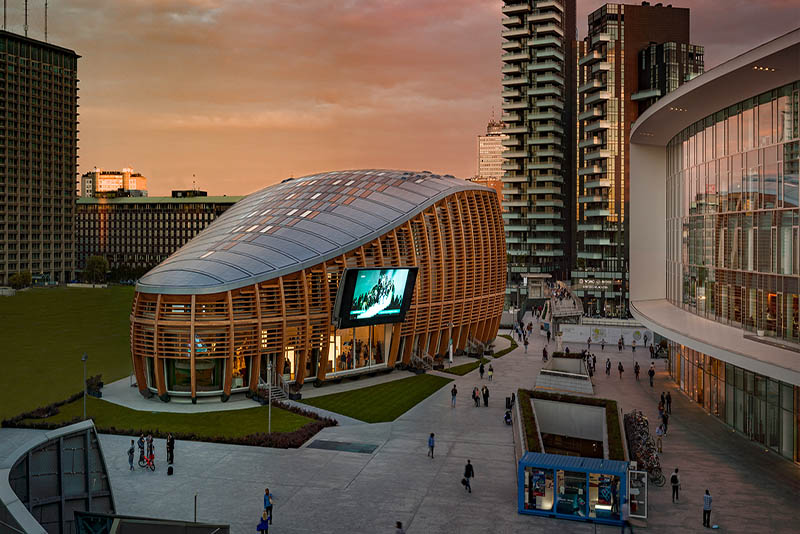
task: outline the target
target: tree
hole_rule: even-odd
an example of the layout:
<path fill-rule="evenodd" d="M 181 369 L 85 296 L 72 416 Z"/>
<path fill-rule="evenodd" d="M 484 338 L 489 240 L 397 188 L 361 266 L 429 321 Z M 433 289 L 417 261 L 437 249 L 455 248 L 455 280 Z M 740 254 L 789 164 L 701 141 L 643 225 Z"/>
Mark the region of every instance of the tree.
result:
<path fill-rule="evenodd" d="M 21 271 L 14 274 L 9 277 L 9 283 L 13 289 L 20 289 L 28 287 L 32 284 L 32 274 L 28 271 Z"/>
<path fill-rule="evenodd" d="M 100 283 L 105 281 L 106 274 L 109 269 L 109 264 L 107 260 L 104 256 L 95 255 L 90 257 L 87 261 L 85 272 L 88 281 L 92 283 Z"/>

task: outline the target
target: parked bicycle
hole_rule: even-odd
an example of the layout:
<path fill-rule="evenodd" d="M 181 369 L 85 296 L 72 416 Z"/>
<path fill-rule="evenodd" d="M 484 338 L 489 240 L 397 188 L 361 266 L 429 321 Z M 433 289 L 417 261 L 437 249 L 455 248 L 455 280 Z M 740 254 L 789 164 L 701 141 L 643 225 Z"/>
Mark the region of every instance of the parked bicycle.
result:
<path fill-rule="evenodd" d="M 144 456 L 140 456 L 138 463 L 140 467 L 144 468 L 148 468 L 152 471 L 155 471 L 154 455 L 152 452 L 150 455 Z"/>
<path fill-rule="evenodd" d="M 631 457 L 637 461 L 641 468 L 648 472 L 648 479 L 655 485 L 660 487 L 665 484 L 666 478 L 662 472 L 655 442 L 649 432 L 649 423 L 646 417 L 641 411 L 636 410 L 624 415 L 624 421 L 629 450 Z"/>

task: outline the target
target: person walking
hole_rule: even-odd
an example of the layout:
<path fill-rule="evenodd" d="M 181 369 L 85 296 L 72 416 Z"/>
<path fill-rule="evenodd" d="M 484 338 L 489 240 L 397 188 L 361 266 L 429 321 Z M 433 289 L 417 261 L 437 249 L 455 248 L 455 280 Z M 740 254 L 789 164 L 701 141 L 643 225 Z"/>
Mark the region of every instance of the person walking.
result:
<path fill-rule="evenodd" d="M 167 450 L 167 460 L 168 464 L 173 464 L 174 460 L 174 455 L 175 441 L 174 436 L 169 432 L 167 438 L 166 444 Z"/>
<path fill-rule="evenodd" d="M 587 340 L 587 350 L 590 350 L 591 348 L 591 335 Z"/>
<path fill-rule="evenodd" d="M 675 467 L 675 470 L 671 476 L 670 481 L 672 489 L 672 502 L 674 503 L 679 500 L 680 481 L 679 474 L 679 469 Z"/>
<path fill-rule="evenodd" d="M 134 470 L 133 459 L 134 461 L 135 449 L 134 441 L 132 438 L 131 441 L 130 447 L 127 452 L 128 454 L 128 458 L 130 470 Z"/>
<path fill-rule="evenodd" d="M 147 439 L 146 437 L 147 453 L 147 457 L 151 459 L 154 458 L 154 445 L 153 438 L 151 434 L 148 434 Z"/>
<path fill-rule="evenodd" d="M 454 384 L 451 390 L 451 406 L 454 408 L 456 406 L 456 402 L 457 390 L 456 385 Z"/>
<path fill-rule="evenodd" d="M 549 344 L 551 338 L 551 334 L 550 330 L 547 330 L 546 335 L 547 340 L 547 344 Z"/>
<path fill-rule="evenodd" d="M 479 374 L 481 379 L 483 379 L 485 370 L 485 367 L 483 361 L 481 361 L 479 368 Z"/>
<path fill-rule="evenodd" d="M 524 339 L 524 353 L 527 354 L 529 343 L 529 341 L 527 335 Z"/>
<path fill-rule="evenodd" d="M 607 376 L 610 376 L 611 365 L 610 358 L 607 358 L 606 364 L 605 367 L 605 372 Z"/>
<path fill-rule="evenodd" d="M 431 433 L 428 439 L 428 456 L 433 459 L 434 457 L 434 448 L 435 446 L 434 433 Z"/>
<path fill-rule="evenodd" d="M 655 350 L 653 345 L 651 344 L 649 348 L 650 356 L 651 360 L 655 358 Z"/>
<path fill-rule="evenodd" d="M 139 462 L 143 462 L 145 458 L 145 439 L 144 434 L 140 434 L 140 437 L 137 442 L 138 447 L 139 451 Z"/>
<path fill-rule="evenodd" d="M 542 352 L 542 361 L 545 362 L 548 360 L 548 355 L 547 348 L 545 347 L 543 347 Z"/>
<path fill-rule="evenodd" d="M 703 498 L 703 526 L 707 528 L 711 528 L 710 521 L 711 512 L 712 508 L 712 498 L 708 489 L 706 489 Z"/>
<path fill-rule="evenodd" d="M 672 400 L 670 392 L 667 392 L 666 395 L 666 406 L 665 404 L 666 409 L 666 413 L 670 414 L 671 416 L 671 406 Z"/>
<path fill-rule="evenodd" d="M 624 368 L 622 362 L 618 362 L 618 370 L 620 379 L 622 379 L 624 371 Z"/>
<path fill-rule="evenodd" d="M 618 351 L 622 351 L 623 345 L 621 339 L 618 342 Z"/>
<path fill-rule="evenodd" d="M 592 367 L 594 372 L 596 372 L 596 355 L 592 354 Z"/>
<path fill-rule="evenodd" d="M 634 372 L 636 381 L 639 381 L 640 377 L 640 366 L 637 361 L 634 364 Z"/>
<path fill-rule="evenodd" d="M 662 415 L 662 422 L 664 429 L 664 434 L 665 436 L 668 432 L 668 426 L 669 416 L 665 411 Z"/>
<path fill-rule="evenodd" d="M 654 363 L 651 362 L 650 369 L 649 367 L 648 374 L 651 388 L 654 387 L 654 380 L 655 370 Z"/>
<path fill-rule="evenodd" d="M 663 453 L 662 449 L 663 441 L 662 442 L 664 432 L 663 431 L 663 424 L 657 427 L 656 432 L 656 440 L 657 452 L 659 453 Z"/>
<path fill-rule="evenodd" d="M 631 346 L 632 348 L 632 352 L 635 353 L 636 349 L 636 343 L 635 339 L 634 339 Z"/>
<path fill-rule="evenodd" d="M 267 515 L 268 519 L 268 524 L 271 525 L 273 517 L 273 502 L 272 495 L 267 487 L 264 495 L 264 511 Z"/>
<path fill-rule="evenodd" d="M 487 371 L 489 381 L 492 381 L 493 376 L 494 372 L 492 364 L 490 363 L 488 367 L 488 373 Z"/>
<path fill-rule="evenodd" d="M 471 478 L 475 478 L 475 472 L 470 460 L 468 458 L 464 471 L 464 485 L 466 490 L 471 494 Z"/>
<path fill-rule="evenodd" d="M 662 407 L 665 406 L 665 394 L 663 391 L 660 396 L 660 404 Z"/>
<path fill-rule="evenodd" d="M 646 332 L 643 337 L 644 345 L 646 348 L 648 345 L 648 335 Z"/>
<path fill-rule="evenodd" d="M 482 393 L 484 405 L 486 407 L 488 407 L 489 393 L 488 387 L 485 384 L 483 387 Z"/>
<path fill-rule="evenodd" d="M 602 337 L 601 344 L 601 351 L 604 351 L 604 347 L 606 343 L 605 339 L 603 338 Z"/>
<path fill-rule="evenodd" d="M 566 348 L 565 346 L 564 353 L 568 355 L 569 353 L 570 355 L 570 348 L 567 346 Z"/>
<path fill-rule="evenodd" d="M 269 526 L 268 515 L 266 509 L 262 513 L 261 519 L 257 527 L 257 531 L 262 534 L 267 534 L 269 530 Z"/>
<path fill-rule="evenodd" d="M 479 407 L 480 405 L 480 395 L 479 388 L 475 387 L 473 390 L 473 395 L 472 395 L 474 403 L 475 403 L 475 407 Z"/>
<path fill-rule="evenodd" d="M 395 530 L 395 534 L 405 534 L 405 530 L 403 529 L 403 525 L 401 521 L 396 521 Z"/>

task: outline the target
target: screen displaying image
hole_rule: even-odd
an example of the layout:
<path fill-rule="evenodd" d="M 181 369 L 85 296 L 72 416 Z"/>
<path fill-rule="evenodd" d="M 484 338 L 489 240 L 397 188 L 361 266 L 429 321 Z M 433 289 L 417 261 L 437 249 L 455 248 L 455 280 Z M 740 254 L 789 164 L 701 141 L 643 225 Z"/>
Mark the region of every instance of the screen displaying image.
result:
<path fill-rule="evenodd" d="M 385 269 L 369 268 L 359 268 L 357 269 L 348 269 L 345 273 L 337 300 L 338 312 L 341 327 L 388 323 L 402 322 L 413 295 L 413 289 L 416 278 L 416 268 L 389 268 Z"/>

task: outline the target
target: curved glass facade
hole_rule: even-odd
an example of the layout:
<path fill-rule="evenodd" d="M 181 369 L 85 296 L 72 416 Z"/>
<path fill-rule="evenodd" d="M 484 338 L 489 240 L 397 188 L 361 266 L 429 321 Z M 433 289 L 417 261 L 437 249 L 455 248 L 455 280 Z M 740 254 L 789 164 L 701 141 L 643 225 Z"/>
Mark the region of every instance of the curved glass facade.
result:
<path fill-rule="evenodd" d="M 800 164 L 800 85 L 799 81 L 741 102 L 693 124 L 674 137 L 667 146 L 667 298 L 673 304 L 698 315 L 749 331 L 795 343 L 800 342 L 798 322 L 800 266 L 798 175 Z"/>

